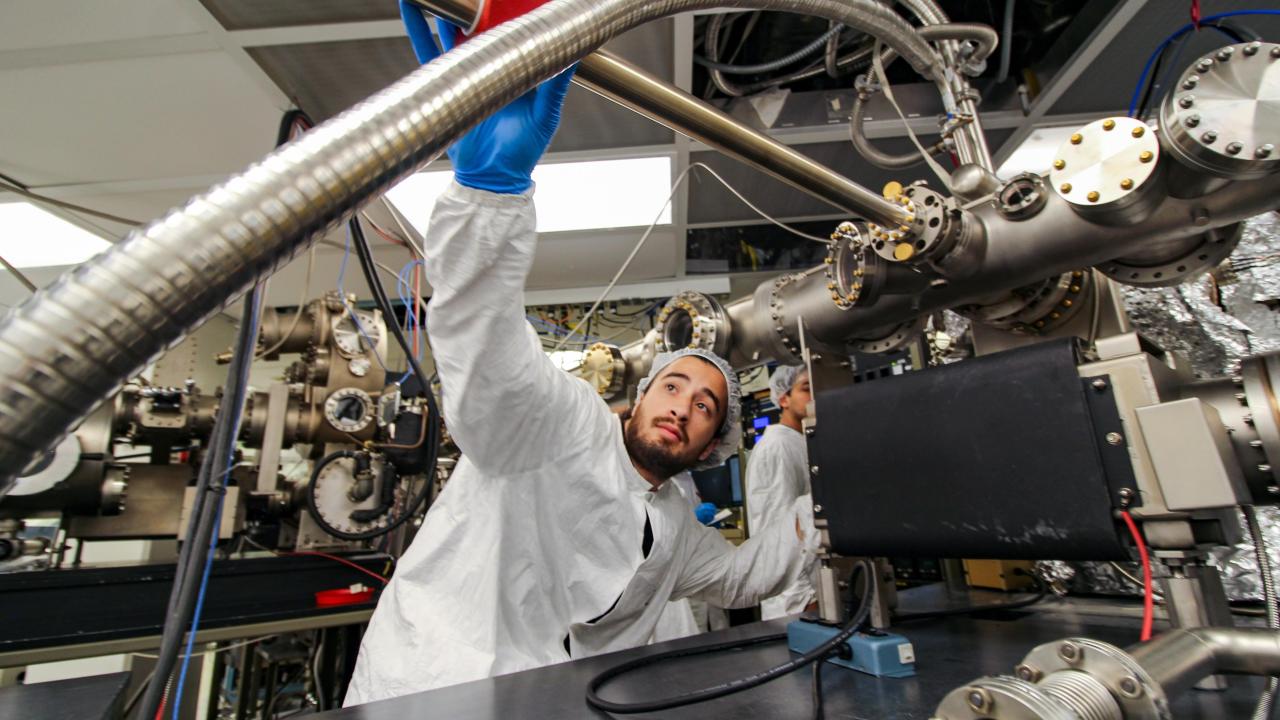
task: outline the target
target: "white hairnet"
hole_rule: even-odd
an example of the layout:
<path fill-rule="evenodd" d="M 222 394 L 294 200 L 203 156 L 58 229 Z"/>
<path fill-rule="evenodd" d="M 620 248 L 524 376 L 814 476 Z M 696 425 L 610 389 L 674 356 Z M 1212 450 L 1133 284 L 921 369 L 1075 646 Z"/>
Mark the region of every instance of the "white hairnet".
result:
<path fill-rule="evenodd" d="M 769 381 L 771 400 L 776 407 L 781 408 L 780 399 L 789 393 L 799 379 L 806 371 L 806 367 L 802 365 L 784 365 L 776 368 Z"/>
<path fill-rule="evenodd" d="M 712 352 L 697 348 L 684 348 L 673 352 L 658 353 L 654 359 L 648 375 L 637 384 L 638 394 L 642 395 L 652 381 L 664 368 L 680 358 L 688 356 L 696 356 L 710 362 L 717 367 L 725 378 L 728 391 L 725 418 L 716 437 L 720 440 L 714 451 L 704 460 L 695 465 L 692 469 L 704 469 L 719 466 L 738 451 L 742 433 L 740 422 L 741 408 L 741 389 L 736 373 L 726 361 Z"/>

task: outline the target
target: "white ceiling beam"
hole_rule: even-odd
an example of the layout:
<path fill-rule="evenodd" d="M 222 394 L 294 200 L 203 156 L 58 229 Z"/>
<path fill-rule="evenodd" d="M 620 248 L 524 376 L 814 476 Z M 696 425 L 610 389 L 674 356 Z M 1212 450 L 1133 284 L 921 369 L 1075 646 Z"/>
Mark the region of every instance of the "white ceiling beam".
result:
<path fill-rule="evenodd" d="M 64 65 L 215 51 L 222 49 L 208 34 L 194 33 L 47 47 L 39 47 L 0 51 L 0 71 L 13 71 L 48 66 Z"/>
<path fill-rule="evenodd" d="M 272 46 L 404 37 L 406 33 L 401 20 L 382 20 L 345 23 L 326 24 L 232 31 L 228 32 L 229 40 L 241 47 Z"/>
<path fill-rule="evenodd" d="M 1030 112 L 994 155 L 994 163 L 997 168 L 1025 141 L 1036 128 L 1047 124 L 1045 120 L 1055 105 L 1088 69 L 1107 46 L 1111 44 L 1147 4 L 1150 0 L 1121 0 L 1106 16 L 1087 40 L 1081 44 L 1049 81 L 1033 101 Z"/>
<path fill-rule="evenodd" d="M 252 58 L 245 49 L 236 43 L 231 37 L 231 33 L 227 31 L 199 0 L 181 0 L 182 5 L 205 32 L 232 60 L 244 72 L 247 79 L 256 84 L 273 99 L 276 106 L 282 112 L 292 107 L 293 102 Z"/>
<path fill-rule="evenodd" d="M 610 301 L 633 299 L 651 299 L 669 297 L 685 290 L 690 290 L 711 294 L 724 294 L 730 292 L 730 282 L 727 276 L 701 277 L 687 277 L 641 283 L 616 285 L 604 299 Z M 556 289 L 525 291 L 523 304 L 530 306 L 595 302 L 604 290 L 604 286 L 594 287 Z"/>

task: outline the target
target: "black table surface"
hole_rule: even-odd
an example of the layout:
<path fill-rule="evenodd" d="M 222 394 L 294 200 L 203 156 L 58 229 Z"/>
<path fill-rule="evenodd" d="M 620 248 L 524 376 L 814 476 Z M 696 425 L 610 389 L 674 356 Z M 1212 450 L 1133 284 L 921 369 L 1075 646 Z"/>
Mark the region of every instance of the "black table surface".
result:
<path fill-rule="evenodd" d="M 1014 667 L 1035 645 L 1079 635 L 1126 647 L 1137 642 L 1139 622 L 1136 618 L 1086 615 L 1054 607 L 1057 601 L 1047 601 L 1044 608 L 1024 611 L 1006 611 L 911 622 L 893 629 L 911 640 L 917 653 L 917 676 L 904 679 L 876 678 L 828 664 L 823 671 L 826 717 L 886 720 L 926 720 L 947 692 L 983 675 L 1011 674 Z M 323 717 L 347 720 L 388 720 L 442 718 L 473 720 L 505 718 L 597 718 L 609 716 L 587 706 L 583 697 L 587 683 L 596 674 L 626 660 L 670 649 L 784 632 L 786 620 L 776 620 L 488 679 L 325 713 Z M 670 696 L 746 675 L 786 661 L 791 655 L 783 641 L 709 656 L 683 658 L 643 668 L 609 683 L 600 694 L 611 701 L 632 702 Z M 710 720 L 747 717 L 808 719 L 812 717 L 811 668 L 806 668 L 759 687 L 702 704 L 632 717 Z M 1222 692 L 1193 691 L 1176 699 L 1172 707 L 1176 718 L 1249 718 L 1264 681 L 1259 678 L 1232 678 L 1230 690 Z M 921 598 L 940 605 L 935 590 L 904 599 L 904 612 L 922 609 Z"/>
<path fill-rule="evenodd" d="M 119 717 L 130 676 L 129 671 L 88 677 L 0 688 L 0 718 L 31 720 L 114 720 Z"/>

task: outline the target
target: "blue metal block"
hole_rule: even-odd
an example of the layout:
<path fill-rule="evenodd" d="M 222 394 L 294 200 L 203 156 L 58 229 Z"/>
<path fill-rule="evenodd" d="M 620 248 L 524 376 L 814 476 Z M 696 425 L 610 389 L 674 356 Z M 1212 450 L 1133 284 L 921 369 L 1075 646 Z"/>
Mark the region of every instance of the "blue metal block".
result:
<path fill-rule="evenodd" d="M 856 633 L 845 642 L 852 655 L 848 660 L 833 655 L 828 662 L 879 677 L 901 678 L 915 676 L 915 659 L 913 646 L 905 637 L 895 634 L 870 631 Z M 793 652 L 806 653 L 838 634 L 839 628 L 801 620 L 790 622 L 787 630 L 789 647 Z"/>

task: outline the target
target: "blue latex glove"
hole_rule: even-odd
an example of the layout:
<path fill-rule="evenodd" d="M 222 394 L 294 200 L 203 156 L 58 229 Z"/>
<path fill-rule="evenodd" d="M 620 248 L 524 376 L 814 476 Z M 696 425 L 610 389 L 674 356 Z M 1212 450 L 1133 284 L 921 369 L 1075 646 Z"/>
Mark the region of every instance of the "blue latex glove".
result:
<path fill-rule="evenodd" d="M 560 122 L 562 104 L 575 69 L 574 65 L 501 109 L 468 132 L 448 150 L 457 182 L 465 186 L 495 193 L 520 194 L 532 186 L 531 173 L 547 148 Z M 419 63 L 427 64 L 441 54 L 432 37 L 429 24 L 421 9 L 409 0 L 400 0 L 401 14 Z M 456 43 L 458 31 L 451 23 L 437 21 L 437 27 L 445 52 L 452 50 Z"/>
<path fill-rule="evenodd" d="M 707 525 L 713 521 L 718 511 L 715 505 L 709 502 L 703 502 L 695 508 L 695 516 L 700 524 Z"/>

